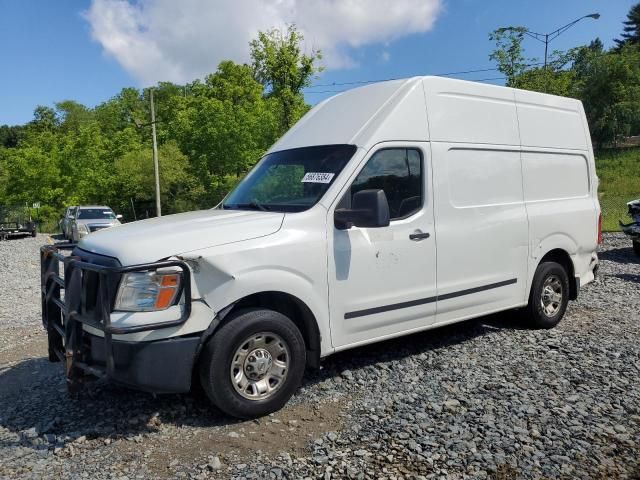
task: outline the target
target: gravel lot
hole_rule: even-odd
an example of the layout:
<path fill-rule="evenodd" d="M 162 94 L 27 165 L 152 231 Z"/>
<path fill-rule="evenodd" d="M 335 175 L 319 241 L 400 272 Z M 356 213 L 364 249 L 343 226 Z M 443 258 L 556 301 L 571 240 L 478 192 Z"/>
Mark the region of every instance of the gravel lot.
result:
<path fill-rule="evenodd" d="M 514 314 L 496 315 L 339 354 L 326 360 L 321 371 L 307 374 L 303 387 L 286 409 L 257 421 L 236 422 L 211 409 L 201 394 L 153 397 L 100 382 L 93 383 L 76 400 L 67 397 L 61 367 L 46 360 L 46 339 L 40 324 L 38 248 L 46 236 L 0 242 L 0 442 L 0 478 L 389 478 L 496 478 L 640 478 L 640 393 L 636 385 L 640 374 L 640 259 L 631 252 L 630 242 L 620 235 L 607 235 L 601 253 L 601 278 L 583 290 L 579 301 L 571 303 L 565 318 L 554 331 L 533 331 L 522 328 Z"/>

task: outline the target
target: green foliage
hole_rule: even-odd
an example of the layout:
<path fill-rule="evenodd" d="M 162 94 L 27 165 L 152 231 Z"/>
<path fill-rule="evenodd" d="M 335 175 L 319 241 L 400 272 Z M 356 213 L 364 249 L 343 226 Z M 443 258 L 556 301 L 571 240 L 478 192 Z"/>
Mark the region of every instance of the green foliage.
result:
<path fill-rule="evenodd" d="M 525 59 L 523 52 L 522 43 L 526 31 L 526 27 L 508 27 L 498 29 L 489 34 L 490 40 L 496 42 L 496 48 L 488 57 L 497 63 L 498 70 L 506 76 L 507 80 L 506 85 L 512 87 L 519 87 L 518 82 L 520 77 L 526 70 L 529 65 L 535 62 L 535 59 Z"/>
<path fill-rule="evenodd" d="M 315 64 L 321 57 L 319 51 L 306 56 L 301 50 L 302 37 L 292 25 L 284 35 L 276 31 L 261 33 L 251 45 L 253 65 L 239 65 L 229 61 L 221 62 L 217 70 L 203 79 L 184 85 L 161 82 L 153 87 L 157 123 L 162 209 L 166 214 L 214 206 L 227 194 L 283 132 L 303 115 L 308 108 L 303 99 L 302 90 L 320 69 Z M 151 144 L 149 89 L 124 88 L 111 99 L 91 109 L 72 100 L 61 101 L 53 107 L 36 106 L 33 120 L 24 126 L 0 126 L 0 205 L 21 205 L 40 202 L 42 208 L 31 213 L 44 224 L 54 225 L 66 205 L 79 204 L 107 204 L 129 220 L 133 219 L 132 202 L 139 217 L 154 213 L 155 188 Z"/>
<path fill-rule="evenodd" d="M 217 72 L 206 77 L 204 84 L 198 81 L 187 86 L 190 93 L 180 100 L 174 118 L 161 128 L 168 128 L 168 135 L 176 139 L 181 150 L 189 156 L 193 170 L 206 192 L 205 196 L 210 204 L 215 204 L 221 197 L 217 186 L 226 183 L 225 178 L 230 175 L 239 177 L 245 173 L 277 138 L 277 115 L 273 101 L 262 96 L 262 86 L 253 79 L 251 68 L 245 65 L 237 65 L 230 62 L 222 62 Z"/>
<path fill-rule="evenodd" d="M 627 20 L 623 22 L 624 25 L 622 34 L 620 39 L 614 40 L 619 48 L 630 45 L 640 45 L 640 2 L 632 6 L 627 16 Z"/>
<path fill-rule="evenodd" d="M 24 126 L 18 126 L 0 125 L 0 148 L 4 147 L 7 148 L 12 148 L 16 147 L 23 136 L 25 128 Z"/>
<path fill-rule="evenodd" d="M 637 134 L 640 129 L 640 49 L 630 46 L 623 48 L 619 51 L 592 56 L 578 79 L 577 96 L 583 100 L 586 112 L 589 119 L 592 136 L 595 145 L 599 148 L 607 144 L 615 144 L 622 138 L 633 134 Z"/>
<path fill-rule="evenodd" d="M 534 68 L 523 72 L 515 81 L 517 88 L 547 93 L 562 96 L 571 96 L 573 92 L 574 73 L 571 71 L 555 71 L 549 68 Z"/>
<path fill-rule="evenodd" d="M 280 125 L 279 133 L 280 135 L 290 128 L 307 109 L 302 92 L 303 88 L 310 86 L 313 77 L 323 69 L 316 64 L 322 59 L 321 52 L 314 50 L 308 55 L 301 52 L 301 44 L 304 38 L 294 25 L 289 25 L 286 32 L 276 29 L 265 32 L 258 32 L 258 38 L 250 43 L 254 78 L 267 89 L 270 96 L 277 100 L 281 110 L 279 115 Z"/>
<path fill-rule="evenodd" d="M 176 141 L 172 140 L 160 146 L 158 154 L 160 173 L 160 186 L 163 212 L 174 213 L 192 209 L 197 206 L 199 197 L 203 194 L 203 188 L 191 173 L 188 158 L 179 150 Z M 115 161 L 115 177 L 113 187 L 116 194 L 110 204 L 121 211 L 128 211 L 131 200 L 145 204 L 153 204 L 155 197 L 155 181 L 152 157 L 152 149 L 148 146 L 138 146 L 138 148 L 129 151 Z"/>

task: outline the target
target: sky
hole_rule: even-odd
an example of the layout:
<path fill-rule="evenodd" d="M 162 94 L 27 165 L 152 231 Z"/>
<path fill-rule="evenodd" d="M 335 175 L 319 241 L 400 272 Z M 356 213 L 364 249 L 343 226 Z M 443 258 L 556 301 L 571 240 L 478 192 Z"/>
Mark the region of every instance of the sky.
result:
<path fill-rule="evenodd" d="M 257 31 L 296 23 L 305 36 L 305 49 L 322 49 L 325 70 L 304 93 L 307 102 L 314 104 L 338 91 L 351 87 L 362 81 L 488 69 L 496 66 L 487 58 L 493 47 L 487 34 L 498 27 L 522 25 L 535 32 L 550 32 L 586 14 L 601 13 L 600 20 L 585 19 L 552 42 L 549 50 L 571 48 L 599 37 L 608 48 L 620 33 L 627 13 L 636 0 L 179 0 L 0 0 L 0 40 L 2 59 L 0 74 L 0 124 L 21 124 L 30 121 L 35 107 L 71 99 L 92 107 L 116 95 L 124 86 L 147 87 L 159 81 L 188 82 L 214 71 L 220 60 L 229 59 L 242 63 L 249 60 L 249 43 Z M 453 74 L 454 77 L 502 84 L 499 71 Z M 524 44 L 526 56 L 542 59 L 545 45 L 528 38 Z"/>

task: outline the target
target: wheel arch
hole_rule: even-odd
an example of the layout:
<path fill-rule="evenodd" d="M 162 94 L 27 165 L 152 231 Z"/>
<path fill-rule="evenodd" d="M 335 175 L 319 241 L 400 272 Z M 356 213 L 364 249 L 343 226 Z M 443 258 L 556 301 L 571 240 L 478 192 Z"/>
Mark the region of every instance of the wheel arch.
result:
<path fill-rule="evenodd" d="M 578 298 L 579 285 L 579 281 L 575 275 L 575 268 L 570 255 L 567 251 L 561 248 L 555 248 L 544 254 L 538 263 L 537 267 L 544 262 L 552 261 L 563 266 L 569 278 L 569 286 L 570 290 L 569 295 L 569 300 L 574 300 Z"/>
<path fill-rule="evenodd" d="M 263 291 L 247 295 L 235 301 L 219 311 L 211 325 L 205 332 L 202 337 L 194 365 L 197 363 L 201 348 L 215 333 L 222 326 L 232 321 L 234 317 L 233 313 L 249 308 L 264 308 L 276 311 L 290 318 L 299 329 L 305 342 L 307 366 L 315 369 L 319 367 L 321 347 L 321 336 L 319 327 L 316 317 L 306 303 L 292 294 L 280 291 Z"/>

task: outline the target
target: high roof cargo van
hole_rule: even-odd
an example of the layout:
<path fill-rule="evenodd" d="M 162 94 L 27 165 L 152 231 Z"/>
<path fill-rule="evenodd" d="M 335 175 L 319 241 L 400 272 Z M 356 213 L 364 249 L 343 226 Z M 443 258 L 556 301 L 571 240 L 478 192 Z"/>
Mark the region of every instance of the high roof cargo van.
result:
<path fill-rule="evenodd" d="M 596 274 L 600 214 L 594 158 L 583 107 L 577 100 L 483 84 L 435 77 L 419 77 L 364 86 L 332 97 L 313 108 L 271 148 L 237 187 L 216 208 L 135 222 L 89 235 L 73 248 L 73 258 L 66 261 L 64 280 L 56 276 L 60 247 L 43 247 L 43 318 L 49 332 L 50 359 L 64 358 L 70 386 L 85 374 L 103 375 L 117 382 L 156 392 L 186 392 L 197 377 L 214 404 L 231 415 L 252 418 L 281 408 L 298 387 L 306 366 L 318 366 L 320 359 L 335 352 L 500 311 L 520 309 L 534 328 L 552 328 L 562 319 L 568 304 Z"/>

